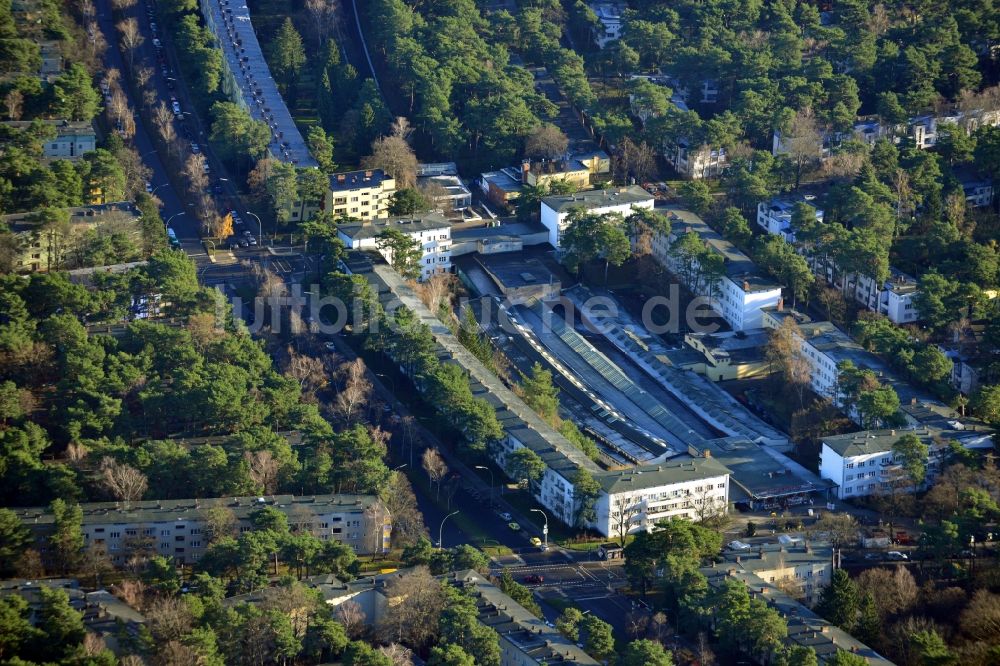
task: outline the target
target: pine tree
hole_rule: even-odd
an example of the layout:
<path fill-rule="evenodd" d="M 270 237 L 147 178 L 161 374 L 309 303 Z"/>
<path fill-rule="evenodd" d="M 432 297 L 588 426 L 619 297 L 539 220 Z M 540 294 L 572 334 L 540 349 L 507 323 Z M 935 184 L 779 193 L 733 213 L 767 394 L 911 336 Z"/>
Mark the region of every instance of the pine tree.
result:
<path fill-rule="evenodd" d="M 834 571 L 831 583 L 823 592 L 819 603 L 816 609 L 819 614 L 829 621 L 846 631 L 850 632 L 856 624 L 859 606 L 857 586 L 850 578 L 846 571 L 839 569 Z"/>

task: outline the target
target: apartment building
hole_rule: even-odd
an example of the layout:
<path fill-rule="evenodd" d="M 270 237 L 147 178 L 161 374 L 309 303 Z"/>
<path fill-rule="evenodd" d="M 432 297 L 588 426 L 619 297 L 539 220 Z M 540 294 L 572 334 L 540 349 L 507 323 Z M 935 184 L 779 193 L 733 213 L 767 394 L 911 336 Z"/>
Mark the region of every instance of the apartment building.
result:
<path fill-rule="evenodd" d="M 204 534 L 209 511 L 217 508 L 231 511 L 242 533 L 251 530 L 250 517 L 255 511 L 267 507 L 278 509 L 286 515 L 292 530 L 308 532 L 322 540 L 333 540 L 349 545 L 359 554 L 385 553 L 389 550 L 392 524 L 389 512 L 378 497 L 362 495 L 323 495 L 309 496 L 276 495 L 263 497 L 247 497 L 90 503 L 82 504 L 82 526 L 86 546 L 103 546 L 114 564 L 124 564 L 131 553 L 137 550 L 152 552 L 184 564 L 194 564 L 203 555 L 208 544 Z M 34 532 L 42 547 L 54 526 L 54 516 L 45 508 L 15 509 L 20 520 Z"/>
<path fill-rule="evenodd" d="M 500 666 L 536 666 L 540 664 L 577 664 L 581 666 L 598 666 L 599 663 L 574 642 L 565 637 L 541 618 L 535 616 L 474 569 L 440 575 L 437 579 L 469 593 L 476 603 L 478 622 L 499 634 Z M 341 582 L 329 576 L 316 576 L 305 579 L 305 583 L 313 586 L 330 606 L 337 607 L 349 601 L 356 603 L 363 612 L 365 626 L 373 627 L 380 622 L 388 609 L 399 602 L 399 598 L 393 596 L 393 582 L 413 570 L 403 570 L 367 577 L 347 582 Z"/>
<path fill-rule="evenodd" d="M 521 182 L 525 185 L 537 187 L 550 186 L 555 183 L 566 183 L 578 190 L 588 189 L 590 185 L 591 167 L 576 159 L 566 159 L 533 161 L 525 160 L 521 166 Z"/>
<path fill-rule="evenodd" d="M 633 532 L 652 531 L 657 521 L 678 518 L 697 520 L 727 513 L 729 504 L 730 470 L 710 456 L 644 465 L 625 470 L 603 472 L 595 476 L 603 491 L 595 504 L 597 519 L 593 527 L 604 536 L 616 538 Z"/>
<path fill-rule="evenodd" d="M 419 217 L 403 217 L 376 219 L 369 222 L 346 224 L 338 226 L 338 236 L 349 249 L 373 250 L 378 249 L 378 235 L 387 229 L 395 228 L 411 238 L 420 247 L 422 254 L 420 261 L 421 274 L 419 279 L 422 281 L 437 273 L 446 273 L 451 271 L 451 225 L 440 213 L 429 213 Z M 381 250 L 388 263 L 392 261 L 391 249 Z"/>
<path fill-rule="evenodd" d="M 966 201 L 966 206 L 970 208 L 983 208 L 991 206 L 994 200 L 995 191 L 993 183 L 990 179 L 976 177 L 971 175 L 967 175 L 961 179 L 961 184 Z"/>
<path fill-rule="evenodd" d="M 918 284 L 916 279 L 894 268 L 890 268 L 890 277 L 881 283 L 864 274 L 844 275 L 831 260 L 825 257 L 806 257 L 814 274 L 870 310 L 884 315 L 897 325 L 918 321 L 920 317 L 915 301 L 918 290 Z M 785 241 L 794 245 L 801 254 L 804 250 L 795 243 L 795 234 L 791 222 L 796 203 L 802 202 L 813 205 L 814 199 L 808 195 L 794 198 L 782 197 L 758 203 L 756 221 L 759 227 L 770 234 L 781 236 Z M 823 210 L 816 209 L 816 221 L 823 222 Z"/>
<path fill-rule="evenodd" d="M 801 542 L 797 544 L 761 544 L 748 551 L 739 552 L 727 551 L 723 553 L 724 561 L 723 566 L 734 567 L 740 571 L 755 575 L 762 580 L 778 587 L 786 593 L 808 605 L 813 605 L 818 601 L 822 590 L 830 584 L 834 567 L 834 551 L 828 544 L 820 543 Z"/>
<path fill-rule="evenodd" d="M 549 232 L 549 242 L 553 247 L 560 248 L 560 236 L 568 225 L 568 218 L 573 209 L 583 209 L 588 213 L 601 215 L 609 213 L 618 213 L 626 217 L 637 209 L 653 210 L 655 201 L 654 197 L 639 186 L 630 186 L 599 190 L 588 190 L 565 195 L 551 195 L 543 198 L 540 207 L 540 222 Z"/>
<path fill-rule="evenodd" d="M 472 205 L 472 196 L 471 192 L 458 175 L 456 163 L 437 163 L 419 164 L 417 171 L 417 186 L 432 194 L 433 204 L 439 209 L 445 211 L 460 211 Z"/>
<path fill-rule="evenodd" d="M 727 152 L 724 148 L 693 142 L 687 139 L 681 139 L 675 143 L 664 146 L 663 157 L 681 177 L 690 180 L 718 178 L 729 165 Z"/>
<path fill-rule="evenodd" d="M 777 197 L 769 201 L 758 203 L 756 221 L 759 227 L 769 234 L 781 236 L 786 242 L 795 243 L 795 233 L 792 227 L 792 219 L 796 204 L 802 202 L 815 207 L 815 197 L 811 195 L 803 195 L 796 197 Z M 816 209 L 815 217 L 818 222 L 823 223 L 823 210 Z"/>
<path fill-rule="evenodd" d="M 53 218 L 53 211 L 36 211 L 0 216 L 0 222 L 8 227 L 15 237 L 18 256 L 14 263 L 15 271 L 21 273 L 44 272 L 55 269 L 80 268 L 84 267 L 75 251 L 88 232 L 93 232 L 100 236 L 123 235 L 136 237 L 140 234 L 139 223 L 142 214 L 131 201 L 69 208 L 55 213 L 68 221 L 68 233 L 49 233 L 49 223 Z"/>
<path fill-rule="evenodd" d="M 755 573 L 741 569 L 731 562 L 705 567 L 701 569 L 711 587 L 717 589 L 730 580 L 739 581 L 747 587 L 751 596 L 764 601 L 787 621 L 788 632 L 783 641 L 786 645 L 812 648 L 815 652 L 819 662 L 823 664 L 830 662 L 842 651 L 861 657 L 868 666 L 894 666 L 891 661 L 881 656 L 873 649 L 818 615 L 804 603 L 786 592 L 775 583 L 771 583 Z M 765 663 L 769 661 L 766 655 L 760 655 Z"/>
<path fill-rule="evenodd" d="M 592 28 L 592 36 L 598 47 L 602 49 L 610 43 L 620 38 L 623 25 L 623 19 L 622 15 L 625 8 L 623 3 L 613 2 L 589 2 L 588 6 L 597 18 L 598 24 Z"/>
<path fill-rule="evenodd" d="M 326 193 L 323 208 L 338 218 L 366 221 L 388 217 L 388 210 L 392 195 L 395 193 L 395 180 L 379 169 L 339 173 L 331 175 L 329 181 L 329 187 Z"/>
<path fill-rule="evenodd" d="M 918 489 L 932 486 L 950 442 L 949 432 L 929 427 L 919 427 L 911 429 L 897 429 L 875 430 L 828 436 L 822 439 L 819 466 L 821 476 L 837 484 L 837 498 L 844 499 L 878 494 L 892 488 L 904 492 L 915 490 L 907 479 L 899 458 L 893 452 L 893 445 L 906 434 L 916 435 L 930 450 L 927 462 L 927 479 Z"/>
<path fill-rule="evenodd" d="M 2 125 L 9 128 L 19 130 L 25 130 L 35 123 L 42 123 L 55 131 L 56 137 L 42 144 L 42 151 L 45 158 L 75 161 L 80 159 L 85 153 L 94 151 L 97 146 L 97 136 L 92 123 L 88 121 L 48 120 L 36 120 L 32 121 L 3 121 Z"/>
<path fill-rule="evenodd" d="M 668 213 L 670 229 L 650 229 L 643 232 L 650 234 L 649 250 L 654 258 L 680 278 L 677 260 L 670 252 L 672 245 L 683 233 L 697 233 L 709 248 L 724 258 L 725 273 L 717 283 L 711 284 L 695 274 L 688 286 L 694 293 L 707 299 L 710 306 L 724 318 L 734 330 L 739 331 L 762 327 L 762 309 L 777 306 L 781 299 L 782 287 L 761 272 L 749 258 L 692 212 L 671 206 Z M 633 239 L 633 245 L 637 246 L 639 239 L 639 233 Z"/>

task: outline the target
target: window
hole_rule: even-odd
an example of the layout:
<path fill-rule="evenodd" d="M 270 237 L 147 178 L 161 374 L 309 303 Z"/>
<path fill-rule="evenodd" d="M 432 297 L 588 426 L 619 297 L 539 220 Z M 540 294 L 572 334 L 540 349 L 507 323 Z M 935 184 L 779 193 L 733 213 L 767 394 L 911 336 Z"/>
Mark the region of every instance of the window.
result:
<path fill-rule="evenodd" d="M 201 534 L 201 529 L 199 528 L 193 528 L 190 530 L 190 534 L 195 535 Z"/>
<path fill-rule="evenodd" d="M 163 536 L 170 536 L 171 534 L 170 530 L 168 529 L 163 529 L 165 530 L 161 530 L 160 535 Z"/>
<path fill-rule="evenodd" d="M 192 541 L 190 544 L 192 548 L 200 548 L 202 544 L 201 543 L 200 541 Z"/>
<path fill-rule="evenodd" d="M 117 531 L 114 531 L 109 533 L 109 538 L 116 539 L 120 538 L 121 537 L 121 533 Z"/>
<path fill-rule="evenodd" d="M 128 537 L 133 537 L 137 536 L 137 530 L 135 529 L 126 529 L 124 534 Z"/>

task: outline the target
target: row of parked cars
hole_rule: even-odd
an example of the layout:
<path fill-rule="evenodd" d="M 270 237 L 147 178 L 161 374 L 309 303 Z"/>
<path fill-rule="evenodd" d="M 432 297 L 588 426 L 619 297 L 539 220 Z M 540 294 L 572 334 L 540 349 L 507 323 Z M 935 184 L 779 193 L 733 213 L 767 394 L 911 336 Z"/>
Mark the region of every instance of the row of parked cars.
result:
<path fill-rule="evenodd" d="M 244 248 L 258 245 L 258 241 L 254 235 L 246 228 L 243 220 L 234 209 L 228 212 L 232 219 L 234 232 L 229 241 L 229 245 L 231 249 Z"/>

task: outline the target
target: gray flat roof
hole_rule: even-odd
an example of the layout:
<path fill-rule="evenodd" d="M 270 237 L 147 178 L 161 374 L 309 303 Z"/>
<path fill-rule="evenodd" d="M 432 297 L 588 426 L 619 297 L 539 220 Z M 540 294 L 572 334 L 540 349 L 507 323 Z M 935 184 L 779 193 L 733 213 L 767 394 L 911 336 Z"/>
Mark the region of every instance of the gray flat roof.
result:
<path fill-rule="evenodd" d="M 395 227 L 406 233 L 413 233 L 451 227 L 449 223 L 440 213 L 428 213 L 418 217 L 409 216 L 389 218 L 380 218 L 367 222 L 338 225 L 337 229 L 340 233 L 352 239 L 357 240 L 372 238 L 391 227 Z"/>
<path fill-rule="evenodd" d="M 755 500 L 774 498 L 826 490 L 835 484 L 805 469 L 786 456 L 767 447 L 739 437 L 727 437 L 707 441 L 691 448 L 708 451 L 715 460 L 730 470 L 733 483 L 750 499 Z"/>
<path fill-rule="evenodd" d="M 271 130 L 270 152 L 275 158 L 299 167 L 317 167 L 318 165 L 311 155 L 271 75 L 252 24 L 249 10 L 244 0 L 202 0 L 201 5 L 210 16 L 209 27 L 214 30 L 228 68 L 238 85 L 244 106 L 248 108 L 252 118 L 266 122 Z"/>
<path fill-rule="evenodd" d="M 565 195 L 552 195 L 542 198 L 542 204 L 557 212 L 563 212 L 576 207 L 592 209 L 618 205 L 632 204 L 654 200 L 653 196 L 639 186 L 631 186 L 601 189 L 588 190 Z"/>
<path fill-rule="evenodd" d="M 726 475 L 730 475 L 730 470 L 714 458 L 692 458 L 685 460 L 673 460 L 657 464 L 644 465 L 621 471 L 603 471 L 593 476 L 608 494 L 633 490 L 656 487 Z"/>
<path fill-rule="evenodd" d="M 360 170 L 348 172 L 343 172 L 332 174 L 329 178 L 329 189 L 333 192 L 376 187 L 388 178 L 382 169 L 374 169 L 372 170 Z"/>
<path fill-rule="evenodd" d="M 142 501 L 130 502 L 127 506 L 121 502 L 82 503 L 82 524 L 120 524 L 146 522 L 170 522 L 201 519 L 208 510 L 214 508 L 229 508 L 240 518 L 245 518 L 254 511 L 263 507 L 272 507 L 287 511 L 294 509 L 310 510 L 314 513 L 337 512 L 361 512 L 379 500 L 375 495 L 320 495 L 312 496 L 273 495 L 261 497 L 240 497 Z M 53 523 L 54 517 L 45 506 L 13 509 L 20 519 L 28 525 Z"/>
<path fill-rule="evenodd" d="M 752 260 L 691 211 L 673 206 L 668 206 L 668 215 L 674 235 L 678 235 L 687 231 L 697 233 L 706 244 L 725 259 L 726 276 L 738 284 L 746 282 L 750 292 L 767 291 L 780 288 L 779 284 L 761 271 Z"/>

